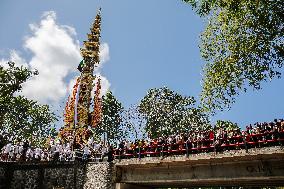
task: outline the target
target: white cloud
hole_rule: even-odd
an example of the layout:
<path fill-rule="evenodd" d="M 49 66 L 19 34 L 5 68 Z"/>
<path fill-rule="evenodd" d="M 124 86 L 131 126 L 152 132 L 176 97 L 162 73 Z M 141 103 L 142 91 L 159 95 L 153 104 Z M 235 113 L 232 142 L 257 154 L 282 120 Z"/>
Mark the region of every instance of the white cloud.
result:
<path fill-rule="evenodd" d="M 31 24 L 30 27 L 32 34 L 25 39 L 24 47 L 32 52 L 33 56 L 29 63 L 30 67 L 39 71 L 39 75 L 32 78 L 24 84 L 22 93 L 27 96 L 43 103 L 58 103 L 66 95 L 67 89 L 67 84 L 65 80 L 68 75 L 74 72 L 81 59 L 79 48 L 79 42 L 72 37 L 74 37 L 66 26 L 62 26 L 56 23 L 56 15 L 54 11 L 44 12 L 40 25 Z"/>
<path fill-rule="evenodd" d="M 102 43 L 100 46 L 100 58 L 101 64 L 106 62 L 109 61 L 110 58 L 109 53 L 109 47 L 107 43 Z"/>
<path fill-rule="evenodd" d="M 11 61 L 15 63 L 16 66 L 21 66 L 28 67 L 28 64 L 25 59 L 20 56 L 19 53 L 14 50 L 11 50 L 10 53 L 10 57 Z"/>
<path fill-rule="evenodd" d="M 75 80 L 72 78 L 76 72 L 78 76 L 77 67 L 82 58 L 80 54 L 80 49 L 79 42 L 76 38 L 76 31 L 73 27 L 58 24 L 56 20 L 56 13 L 53 11 L 49 11 L 42 14 L 40 24 L 30 24 L 31 34 L 25 37 L 24 46 L 26 49 L 32 52 L 32 58 L 28 61 L 21 57 L 19 53 L 13 50 L 10 53 L 10 60 L 13 61 L 19 65 L 29 66 L 32 70 L 36 69 L 39 71 L 39 75 L 32 78 L 23 85 L 22 94 L 32 99 L 40 101 L 42 103 L 48 103 L 53 105 L 57 105 L 61 102 L 66 100 L 66 96 L 73 87 Z M 96 74 L 101 75 L 100 71 L 102 64 L 106 62 L 110 59 L 109 54 L 109 47 L 107 43 L 102 43 L 100 49 L 101 50 L 100 54 L 101 64 L 96 70 Z M 101 76 L 102 84 L 102 93 L 104 94 L 110 88 L 110 83 L 105 76 Z M 7 62 L 6 60 L 2 59 L 0 63 Z"/>
<path fill-rule="evenodd" d="M 28 64 L 24 58 L 22 58 L 16 50 L 11 50 L 10 52 L 10 56 L 9 60 L 7 59 L 2 58 L 0 61 L 0 65 L 4 67 L 4 68 L 8 68 L 8 64 L 6 64 L 10 61 L 14 62 L 16 66 L 20 67 L 21 66 L 28 67 Z"/>
<path fill-rule="evenodd" d="M 102 76 L 100 77 L 101 79 L 101 86 L 102 84 L 101 93 L 103 95 L 105 95 L 108 90 L 109 90 L 111 85 L 109 81 L 106 77 Z"/>

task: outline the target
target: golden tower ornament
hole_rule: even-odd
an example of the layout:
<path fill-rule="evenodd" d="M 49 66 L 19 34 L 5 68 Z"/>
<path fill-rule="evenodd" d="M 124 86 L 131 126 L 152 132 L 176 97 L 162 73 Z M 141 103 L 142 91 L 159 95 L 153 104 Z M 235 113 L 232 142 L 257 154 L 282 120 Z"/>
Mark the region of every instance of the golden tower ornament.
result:
<path fill-rule="evenodd" d="M 90 110 L 91 98 L 91 93 L 93 89 L 93 82 L 95 78 L 94 74 L 93 76 L 94 67 L 100 63 L 99 54 L 100 41 L 101 23 L 101 10 L 99 10 L 92 27 L 90 30 L 92 32 L 88 34 L 88 41 L 84 41 L 84 44 L 85 48 L 81 48 L 81 53 L 83 57 L 84 62 L 84 66 L 82 69 L 80 79 L 80 84 L 79 97 L 77 107 L 78 115 L 77 113 L 78 122 L 78 126 L 81 127 L 85 127 L 89 124 L 88 120 Z"/>
<path fill-rule="evenodd" d="M 59 137 L 65 141 L 70 141 L 70 137 L 72 139 L 75 146 L 80 144 L 86 143 L 91 134 L 89 127 L 96 125 L 99 123 L 101 116 L 99 115 L 93 115 L 97 113 L 101 114 L 100 107 L 101 104 L 98 99 L 94 99 L 94 103 L 96 103 L 94 106 L 94 111 L 90 114 L 90 107 L 92 99 L 91 94 L 94 87 L 93 83 L 96 77 L 93 73 L 95 68 L 100 62 L 99 54 L 100 46 L 101 19 L 101 10 L 100 8 L 97 15 L 96 15 L 94 23 L 90 29 L 90 33 L 87 34 L 88 40 L 84 42 L 84 47 L 80 49 L 83 59 L 80 63 L 78 69 L 81 72 L 80 77 L 77 78 L 76 83 L 73 88 L 72 96 L 68 98 L 65 109 L 64 120 L 65 124 L 63 128 L 61 128 L 59 133 Z M 97 84 L 97 89 L 95 93 L 98 94 L 100 93 L 100 78 Z M 99 98 L 99 95 L 95 95 L 95 98 Z M 93 119 L 97 119 L 94 122 Z"/>

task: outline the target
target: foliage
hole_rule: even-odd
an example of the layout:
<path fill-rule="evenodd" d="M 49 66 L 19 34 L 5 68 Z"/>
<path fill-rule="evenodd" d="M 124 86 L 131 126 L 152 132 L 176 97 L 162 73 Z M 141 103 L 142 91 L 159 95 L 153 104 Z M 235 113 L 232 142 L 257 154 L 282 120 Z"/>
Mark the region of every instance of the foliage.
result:
<path fill-rule="evenodd" d="M 210 12 L 213 7 L 217 5 L 218 2 L 221 2 L 217 0 L 183 0 L 184 2 L 189 3 L 196 12 L 198 14 L 201 16 L 206 16 Z"/>
<path fill-rule="evenodd" d="M 127 109 L 123 110 L 122 119 L 123 117 L 123 123 L 125 130 L 129 136 L 135 139 L 142 139 L 146 138 L 146 133 L 145 129 L 146 121 L 145 116 L 141 113 L 139 111 L 138 107 L 133 105 L 134 106 L 131 106 Z"/>
<path fill-rule="evenodd" d="M 208 120 L 207 116 L 203 113 L 200 108 L 194 107 L 196 100 L 192 97 L 183 96 L 173 91 L 166 87 L 158 88 L 150 89 L 145 97 L 141 101 L 139 105 L 139 111 L 145 116 L 147 121 L 145 129 L 152 139 L 161 136 L 167 136 L 171 134 L 175 134 L 178 132 L 188 132 L 191 130 L 199 129 L 201 130 L 206 128 L 204 127 L 209 127 Z"/>
<path fill-rule="evenodd" d="M 35 145 L 39 146 L 43 145 L 47 136 L 53 136 L 55 132 L 54 127 L 49 126 L 58 119 L 57 118 L 54 113 L 51 112 L 48 105 L 39 105 L 36 101 L 30 100 L 22 96 L 15 94 L 20 91 L 24 82 L 37 73 L 29 70 L 23 67 L 16 67 L 13 62 L 8 62 L 8 68 L 4 68 L 3 66 L 0 66 L 0 123 L 0 129 L 1 133 L 9 137 L 9 138 L 13 136 L 14 139 L 23 140 L 29 140 Z"/>
<path fill-rule="evenodd" d="M 48 105 L 39 105 L 36 101 L 30 100 L 22 96 L 17 96 L 12 99 L 10 105 L 11 107 L 9 113 L 6 114 L 4 118 L 5 118 L 2 130 L 10 137 L 12 136 L 16 139 L 23 141 L 23 140 L 27 140 L 31 141 L 34 145 L 38 146 L 42 146 L 46 143 L 46 138 L 50 136 L 55 136 L 55 128 L 50 126 L 50 124 L 57 120 L 55 114 L 51 113 Z"/>
<path fill-rule="evenodd" d="M 237 123 L 234 123 L 230 121 L 222 120 L 217 120 L 216 123 L 215 128 L 221 129 L 220 128 L 227 130 L 228 131 L 230 131 L 235 129 L 239 129 L 240 128 Z"/>
<path fill-rule="evenodd" d="M 116 142 L 117 140 L 121 140 L 124 136 L 124 130 L 121 123 L 122 121 L 121 115 L 122 109 L 123 111 L 122 105 L 113 95 L 111 91 L 108 91 L 102 98 L 102 118 L 100 123 L 96 129 L 96 133 L 104 136 L 104 138 L 108 143 L 112 144 Z"/>
<path fill-rule="evenodd" d="M 230 108 L 231 104 L 235 102 L 235 98 L 241 91 L 245 91 L 249 88 L 257 89 L 261 89 L 261 82 L 270 80 L 276 77 L 280 77 L 281 74 L 279 69 L 283 66 L 284 54 L 284 0 L 216 0 L 183 0 L 190 3 L 199 15 L 204 16 L 209 20 L 207 26 L 201 37 L 201 42 L 200 46 L 201 54 L 206 62 L 204 69 L 203 88 L 201 95 L 201 100 L 206 110 L 211 111 L 222 110 L 226 108 Z"/>
<path fill-rule="evenodd" d="M 31 71 L 26 68 L 22 67 L 16 67 L 14 62 L 8 62 L 8 68 L 7 69 L 0 65 L 0 127 L 2 127 L 3 117 L 7 112 L 9 112 L 10 103 L 14 93 L 22 89 L 22 83 L 23 83 L 36 73 Z"/>

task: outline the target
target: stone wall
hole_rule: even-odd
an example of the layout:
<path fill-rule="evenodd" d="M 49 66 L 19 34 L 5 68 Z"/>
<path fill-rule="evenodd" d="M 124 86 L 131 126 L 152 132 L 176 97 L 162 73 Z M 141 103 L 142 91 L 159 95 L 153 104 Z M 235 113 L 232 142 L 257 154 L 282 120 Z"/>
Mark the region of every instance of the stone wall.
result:
<path fill-rule="evenodd" d="M 108 162 L 103 162 L 99 163 L 88 163 L 86 169 L 86 178 L 84 186 L 84 189 L 109 189 L 114 188 L 113 179 L 113 173 L 114 169 L 113 168 L 113 164 Z"/>
<path fill-rule="evenodd" d="M 0 189 L 5 188 L 6 179 L 6 175 L 5 172 L 6 174 L 6 170 L 5 166 L 2 167 L 1 165 L 0 168 Z"/>
<path fill-rule="evenodd" d="M 22 162 L 24 163 L 4 162 L 6 163 L 0 162 L 0 188 L 7 189 L 7 188 L 16 189 L 32 189 L 41 188 L 45 189 L 60 188 L 71 188 L 69 189 L 78 188 L 82 188 L 84 181 L 79 181 L 84 179 L 84 171 L 80 171 L 85 168 L 85 165 L 81 165 L 75 162 L 65 163 L 58 163 L 46 162 L 32 163 Z"/>
<path fill-rule="evenodd" d="M 89 163 L 77 162 L 40 162 L 36 163 L 24 162 L 20 163 L 10 162 L 0 162 L 0 189 L 53 189 L 57 188 L 64 189 L 111 189 L 114 187 L 113 182 L 113 164 L 106 162 Z"/>

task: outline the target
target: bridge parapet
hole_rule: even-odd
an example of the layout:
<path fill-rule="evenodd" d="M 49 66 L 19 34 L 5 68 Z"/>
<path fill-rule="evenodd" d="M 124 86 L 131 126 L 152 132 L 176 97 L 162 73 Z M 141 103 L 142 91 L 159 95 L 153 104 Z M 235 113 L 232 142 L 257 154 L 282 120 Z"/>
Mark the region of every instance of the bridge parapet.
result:
<path fill-rule="evenodd" d="M 116 182 L 127 184 L 134 184 L 142 186 L 155 187 L 178 187 L 201 186 L 284 186 L 284 149 L 281 147 L 272 147 L 270 148 L 261 148 L 251 149 L 248 151 L 243 150 L 229 151 L 219 154 L 212 153 L 192 155 L 188 157 L 183 156 L 165 157 L 149 157 L 141 159 L 133 159 L 123 160 L 116 162 Z"/>

